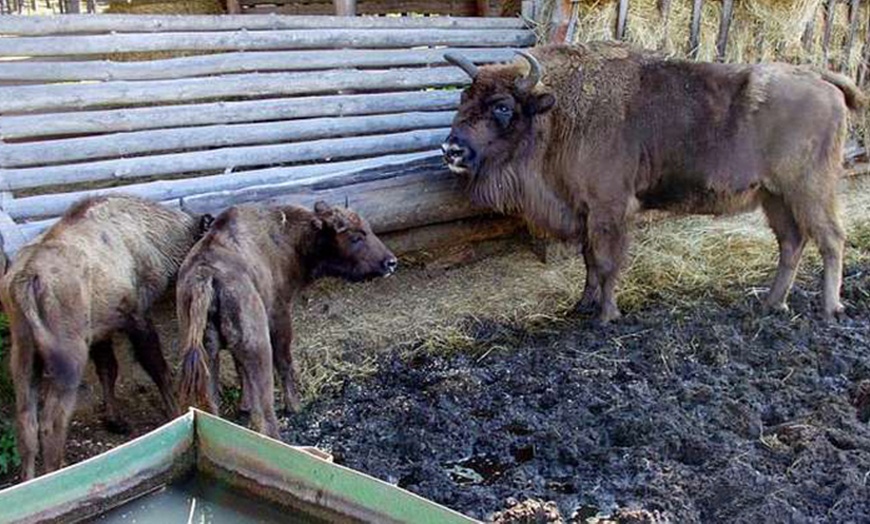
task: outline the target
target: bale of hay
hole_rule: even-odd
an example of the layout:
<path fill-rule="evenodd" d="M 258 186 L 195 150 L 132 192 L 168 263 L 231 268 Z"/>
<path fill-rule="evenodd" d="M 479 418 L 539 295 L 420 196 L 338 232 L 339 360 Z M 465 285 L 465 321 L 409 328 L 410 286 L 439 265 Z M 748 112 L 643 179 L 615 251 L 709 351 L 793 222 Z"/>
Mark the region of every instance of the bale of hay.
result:
<path fill-rule="evenodd" d="M 184 15 L 207 14 L 222 14 L 226 13 L 225 1 L 216 0 L 111 0 L 105 12 L 113 14 L 175 14 Z"/>
<path fill-rule="evenodd" d="M 114 14 L 147 14 L 166 15 L 170 14 L 185 15 L 226 14 L 226 0 L 111 0 L 105 13 Z M 160 51 L 158 52 L 124 53 L 115 53 L 104 55 L 103 59 L 121 62 L 152 60 L 206 54 L 202 52 L 191 52 Z"/>

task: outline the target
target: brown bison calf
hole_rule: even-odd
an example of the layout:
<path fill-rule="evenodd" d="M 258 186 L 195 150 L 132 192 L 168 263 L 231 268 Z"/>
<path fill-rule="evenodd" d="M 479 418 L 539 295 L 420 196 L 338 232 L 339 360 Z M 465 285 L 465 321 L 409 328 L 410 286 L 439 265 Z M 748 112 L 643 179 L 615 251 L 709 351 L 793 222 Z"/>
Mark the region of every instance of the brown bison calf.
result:
<path fill-rule="evenodd" d="M 842 313 L 840 294 L 844 234 L 837 212 L 836 190 L 849 111 L 862 105 L 865 97 L 847 77 L 784 64 L 730 65 L 672 60 L 616 43 L 594 43 L 584 46 L 552 46 L 535 48 L 516 63 L 478 68 L 460 56 L 448 54 L 447 59 L 465 70 L 474 80 L 463 96 L 449 137 L 442 150 L 450 170 L 468 177 L 472 200 L 498 210 L 523 214 L 529 221 L 563 239 L 580 242 L 588 275 L 581 305 L 598 307 L 603 322 L 620 316 L 613 293 L 627 246 L 627 224 L 638 209 L 661 209 L 679 213 L 730 214 L 762 207 L 780 245 L 779 266 L 765 306 L 783 310 L 807 239 L 817 243 L 824 262 L 823 315 L 829 319 Z"/>
<path fill-rule="evenodd" d="M 273 208 L 244 206 L 230 208 L 216 219 L 211 230 L 191 251 L 178 274 L 177 302 L 183 357 L 179 397 L 183 405 L 196 405 L 213 413 L 218 413 L 219 371 L 218 349 L 225 347 L 231 351 L 240 375 L 244 407 L 249 408 L 253 429 L 274 437 L 279 436 L 274 404 L 273 362 L 282 381 L 285 408 L 296 411 L 300 402 L 296 387 L 295 368 L 291 352 L 292 331 L 291 305 L 294 295 L 313 279 L 323 275 L 340 277 L 353 281 L 392 274 L 397 266 L 396 258 L 373 233 L 368 224 L 355 213 L 318 202 L 313 211 L 295 206 Z"/>
<path fill-rule="evenodd" d="M 86 199 L 73 206 L 53 227 L 32 243 L 22 248 L 0 284 L 3 305 L 9 316 L 12 341 L 11 364 L 16 393 L 18 441 L 25 479 L 34 478 L 38 444 L 41 443 L 44 470 L 49 472 L 61 467 L 68 425 L 89 355 L 94 361 L 103 390 L 107 426 L 116 430 L 123 428 L 114 392 L 118 366 L 110 340 L 114 331 L 123 331 L 129 338 L 136 358 L 159 388 L 168 414 L 174 415 L 177 408 L 157 334 L 148 315 L 149 307 L 167 288 L 188 251 L 202 234 L 202 220 L 155 203 L 125 195 Z M 40 379 L 45 389 L 39 422 L 37 390 Z"/>

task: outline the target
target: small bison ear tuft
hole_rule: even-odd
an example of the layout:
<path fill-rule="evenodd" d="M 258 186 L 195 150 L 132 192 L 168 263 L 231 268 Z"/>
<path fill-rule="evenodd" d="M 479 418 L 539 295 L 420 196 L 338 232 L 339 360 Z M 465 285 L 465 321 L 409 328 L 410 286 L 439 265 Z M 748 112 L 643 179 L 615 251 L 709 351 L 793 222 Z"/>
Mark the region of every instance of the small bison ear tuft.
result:
<path fill-rule="evenodd" d="M 552 109 L 556 101 L 555 96 L 549 93 L 534 96 L 534 114 L 542 114 L 546 113 Z"/>

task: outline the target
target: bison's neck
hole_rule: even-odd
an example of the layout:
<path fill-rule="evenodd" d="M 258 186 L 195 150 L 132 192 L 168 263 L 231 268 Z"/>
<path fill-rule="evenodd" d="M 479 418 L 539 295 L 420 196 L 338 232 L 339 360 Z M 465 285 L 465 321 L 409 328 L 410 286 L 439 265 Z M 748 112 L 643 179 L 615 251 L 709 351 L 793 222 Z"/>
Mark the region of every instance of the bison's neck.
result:
<path fill-rule="evenodd" d="M 506 214 L 520 214 L 532 225 L 564 240 L 577 239 L 580 235 L 582 226 L 579 220 L 579 214 L 572 209 L 570 205 L 554 193 L 553 189 L 540 174 L 540 170 L 533 167 L 534 161 L 502 165 L 482 171 L 471 184 L 471 198 L 476 203 Z"/>

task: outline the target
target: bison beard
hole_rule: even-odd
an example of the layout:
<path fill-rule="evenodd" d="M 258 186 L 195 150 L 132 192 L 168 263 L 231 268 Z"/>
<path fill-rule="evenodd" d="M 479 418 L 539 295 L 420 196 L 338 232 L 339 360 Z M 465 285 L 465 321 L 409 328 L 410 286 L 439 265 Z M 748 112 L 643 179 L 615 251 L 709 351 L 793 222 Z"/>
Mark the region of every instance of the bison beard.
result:
<path fill-rule="evenodd" d="M 531 224 L 562 239 L 580 242 L 588 276 L 580 306 L 597 308 L 602 322 L 620 317 L 613 294 L 627 247 L 627 227 L 634 213 L 641 209 L 661 209 L 679 213 L 732 214 L 762 207 L 778 240 L 781 258 L 765 307 L 783 311 L 806 240 L 816 241 L 824 262 L 823 314 L 829 320 L 843 313 L 840 295 L 844 234 L 838 215 L 836 196 L 848 111 L 864 104 L 864 96 L 846 76 L 783 64 L 727 65 L 670 60 L 619 43 L 599 43 L 580 46 L 538 47 L 514 63 L 477 68 L 463 57 L 449 54 L 444 57 L 472 77 L 472 85 L 465 91 L 448 140 L 442 147 L 447 165 L 455 173 L 467 177 L 470 198 L 501 212 L 522 214 Z"/>

